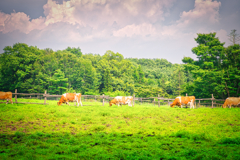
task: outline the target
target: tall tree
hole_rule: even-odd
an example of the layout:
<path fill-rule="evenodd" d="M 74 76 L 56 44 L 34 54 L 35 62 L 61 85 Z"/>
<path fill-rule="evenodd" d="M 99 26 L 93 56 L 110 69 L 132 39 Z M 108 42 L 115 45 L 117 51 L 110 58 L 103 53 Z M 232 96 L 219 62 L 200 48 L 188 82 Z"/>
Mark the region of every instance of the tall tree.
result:
<path fill-rule="evenodd" d="M 237 49 L 236 51 L 237 45 L 233 52 L 232 47 L 231 47 L 226 51 L 223 45 L 225 43 L 221 43 L 218 38 L 215 37 L 216 33 L 212 33 L 208 34 L 198 34 L 198 36 L 195 40 L 199 45 L 193 48 L 192 52 L 197 55 L 198 60 L 194 61 L 194 60 L 188 57 L 184 57 L 183 62 L 186 63 L 185 70 L 190 71 L 193 76 L 194 80 L 192 84 L 188 87 L 195 96 L 200 97 L 209 97 L 212 93 L 218 98 L 226 98 L 226 96 L 234 96 L 238 94 L 234 88 L 238 82 L 234 74 L 238 73 L 234 70 L 238 69 L 232 64 L 237 64 L 230 58 L 233 56 L 237 56 Z M 235 86 L 231 84 L 234 82 Z"/>
<path fill-rule="evenodd" d="M 230 31 L 232 32 L 228 35 L 229 39 L 233 44 L 233 45 L 236 44 L 237 41 L 240 41 L 240 37 L 238 33 L 237 35 L 236 31 L 238 30 L 234 29 Z"/>
<path fill-rule="evenodd" d="M 49 82 L 51 82 L 52 86 L 51 84 L 48 88 L 48 92 L 52 94 L 60 94 L 60 95 L 64 93 L 67 89 L 68 84 L 67 81 L 68 83 L 68 78 L 65 78 L 65 74 L 59 69 L 58 69 L 55 71 L 53 76 L 49 78 Z"/>

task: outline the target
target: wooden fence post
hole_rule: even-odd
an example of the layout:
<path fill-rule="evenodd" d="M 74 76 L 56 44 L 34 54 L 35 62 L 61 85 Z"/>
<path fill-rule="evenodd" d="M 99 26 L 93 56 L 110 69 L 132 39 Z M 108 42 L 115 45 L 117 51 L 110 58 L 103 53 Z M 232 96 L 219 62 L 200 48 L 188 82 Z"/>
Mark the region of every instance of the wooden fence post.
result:
<path fill-rule="evenodd" d="M 134 108 L 135 100 L 135 94 L 133 94 L 133 106 Z"/>
<path fill-rule="evenodd" d="M 154 107 L 155 105 L 155 99 L 154 97 L 153 101 Z"/>
<path fill-rule="evenodd" d="M 200 106 L 200 99 L 199 101 L 199 108 Z"/>
<path fill-rule="evenodd" d="M 15 94 L 15 103 L 17 103 L 17 94 Z M 17 89 L 15 89 L 15 93 L 17 93 Z"/>
<path fill-rule="evenodd" d="M 103 107 L 104 105 L 104 93 L 103 95 Z"/>
<path fill-rule="evenodd" d="M 186 98 L 188 96 L 186 92 Z"/>
<path fill-rule="evenodd" d="M 212 93 L 212 95 L 212 109 L 213 107 L 213 100 L 214 98 Z"/>
<path fill-rule="evenodd" d="M 45 89 L 45 94 L 44 101 L 44 105 L 46 105 L 47 96 L 46 95 L 47 91 Z"/>
<path fill-rule="evenodd" d="M 158 93 L 158 106 L 159 108 L 160 106 L 160 99 L 159 98 L 160 98 Z"/>

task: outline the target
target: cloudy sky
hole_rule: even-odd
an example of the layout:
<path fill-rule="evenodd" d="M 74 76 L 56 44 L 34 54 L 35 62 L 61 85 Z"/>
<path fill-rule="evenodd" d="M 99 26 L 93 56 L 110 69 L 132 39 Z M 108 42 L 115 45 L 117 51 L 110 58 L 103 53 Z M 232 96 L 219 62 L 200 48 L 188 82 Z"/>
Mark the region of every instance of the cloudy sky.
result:
<path fill-rule="evenodd" d="M 227 35 L 235 28 L 240 35 L 240 0 L 133 0 L 0 0 L 0 54 L 5 46 L 11 46 L 16 43 L 25 43 L 29 45 L 36 46 L 41 49 L 51 48 L 55 51 L 65 49 L 69 46 L 72 47 L 80 47 L 83 53 L 91 53 L 103 55 L 108 50 L 120 53 L 125 57 L 142 58 L 163 58 L 173 63 L 180 63 L 184 56 L 195 58 L 194 54 L 190 50 L 197 45 L 193 39 L 197 37 L 197 33 L 205 33 L 216 32 L 221 42 L 226 42 L 225 46 L 231 45 Z"/>

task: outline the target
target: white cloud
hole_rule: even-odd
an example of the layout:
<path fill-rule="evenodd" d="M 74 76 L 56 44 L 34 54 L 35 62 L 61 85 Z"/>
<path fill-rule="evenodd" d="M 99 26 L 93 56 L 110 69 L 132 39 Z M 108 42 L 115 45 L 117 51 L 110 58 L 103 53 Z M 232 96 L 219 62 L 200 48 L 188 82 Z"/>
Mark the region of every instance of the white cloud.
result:
<path fill-rule="evenodd" d="M 228 41 L 229 38 L 227 33 L 228 32 L 223 29 L 221 29 L 216 32 L 216 37 L 218 37 L 221 43 L 222 41 L 222 43 L 225 42 L 225 46 L 230 44 L 229 39 Z"/>
<path fill-rule="evenodd" d="M 214 1 L 210 0 L 195 0 L 195 5 L 194 9 L 187 12 L 185 11 L 183 11 L 181 15 L 179 20 L 177 21 L 178 27 L 189 27 L 192 25 L 200 25 L 201 27 L 210 24 L 218 23 L 219 21 L 219 7 L 221 6 L 221 2 Z"/>
<path fill-rule="evenodd" d="M 77 24 L 75 23 L 81 24 L 81 21 L 79 21 L 75 18 L 74 13 L 75 9 L 76 9 L 73 4 L 72 1 L 66 1 L 68 2 L 63 1 L 63 4 L 58 4 L 54 1 L 50 0 L 48 0 L 47 5 L 46 3 L 43 7 L 44 9 L 44 13 L 46 17 L 45 25 L 53 24 L 59 22 L 67 22 L 71 24 Z"/>
<path fill-rule="evenodd" d="M 117 37 L 131 37 L 135 35 L 146 36 L 151 35 L 155 35 L 156 33 L 156 29 L 151 25 L 153 24 L 148 24 L 144 23 L 140 25 L 134 25 L 136 24 L 130 25 L 129 25 L 117 31 L 113 31 L 113 35 Z"/>
<path fill-rule="evenodd" d="M 40 17 L 36 19 L 30 20 L 30 17 L 24 13 L 23 12 L 19 12 L 15 13 L 15 12 L 10 14 L 6 14 L 2 12 L 0 12 L 0 32 L 6 33 L 11 32 L 15 30 L 18 30 L 22 32 L 27 34 L 31 31 L 35 29 L 43 29 L 45 26 L 43 22 L 45 21 L 45 18 L 41 17 Z"/>
<path fill-rule="evenodd" d="M 0 11 L 0 34 L 20 34 L 18 42 L 27 42 L 31 44 L 43 44 L 56 50 L 58 45 L 61 48 L 65 48 L 69 45 L 73 44 L 84 49 L 84 45 L 88 47 L 87 52 L 96 52 L 111 49 L 116 49 L 115 52 L 126 53 L 134 52 L 134 54 L 154 58 L 155 55 L 168 56 L 168 54 L 180 54 L 174 59 L 181 59 L 180 53 L 184 52 L 185 56 L 192 55 L 191 50 L 196 44 L 194 40 L 198 33 L 208 33 L 217 30 L 217 35 L 222 42 L 226 41 L 226 31 L 219 26 L 220 20 L 219 10 L 221 2 L 210 0 L 195 0 L 194 8 L 181 12 L 178 20 L 171 22 L 171 25 L 164 25 L 166 19 L 171 12 L 171 7 L 181 2 L 174 0 L 67 0 L 60 4 L 53 0 L 48 0 L 43 7 L 45 17 L 40 17 L 36 19 L 31 19 L 30 16 L 22 12 L 7 14 Z M 25 39 L 21 38 L 24 32 Z M 145 54 L 149 49 L 149 54 Z M 213 28 L 219 25 L 217 29 Z M 189 54 L 185 53 L 189 50 Z M 150 51 L 153 54 L 150 56 Z"/>

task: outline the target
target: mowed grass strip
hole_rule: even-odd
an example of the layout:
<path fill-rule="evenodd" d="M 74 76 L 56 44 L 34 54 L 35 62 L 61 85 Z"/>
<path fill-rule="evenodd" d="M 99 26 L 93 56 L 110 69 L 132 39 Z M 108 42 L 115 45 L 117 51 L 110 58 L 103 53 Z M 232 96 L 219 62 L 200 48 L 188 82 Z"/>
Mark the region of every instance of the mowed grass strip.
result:
<path fill-rule="evenodd" d="M 136 105 L 132 107 L 127 106 L 119 107 L 115 105 L 111 107 L 107 104 L 103 107 L 101 103 L 95 102 L 85 102 L 83 107 L 74 106 L 74 103 L 70 103 L 70 106 L 66 105 L 57 106 L 57 101 L 48 101 L 49 105 L 19 104 L 0 104 L 0 136 L 1 143 L 0 158 L 7 159 L 26 158 L 33 157 L 33 159 L 56 159 L 60 158 L 69 159 L 73 158 L 90 159 L 153 159 L 177 159 L 180 157 L 187 159 L 191 158 L 200 159 L 238 159 L 240 154 L 240 119 L 239 108 L 226 109 L 218 108 L 202 108 L 196 109 L 182 108 L 171 108 L 168 106 L 157 107 L 152 105 Z"/>

